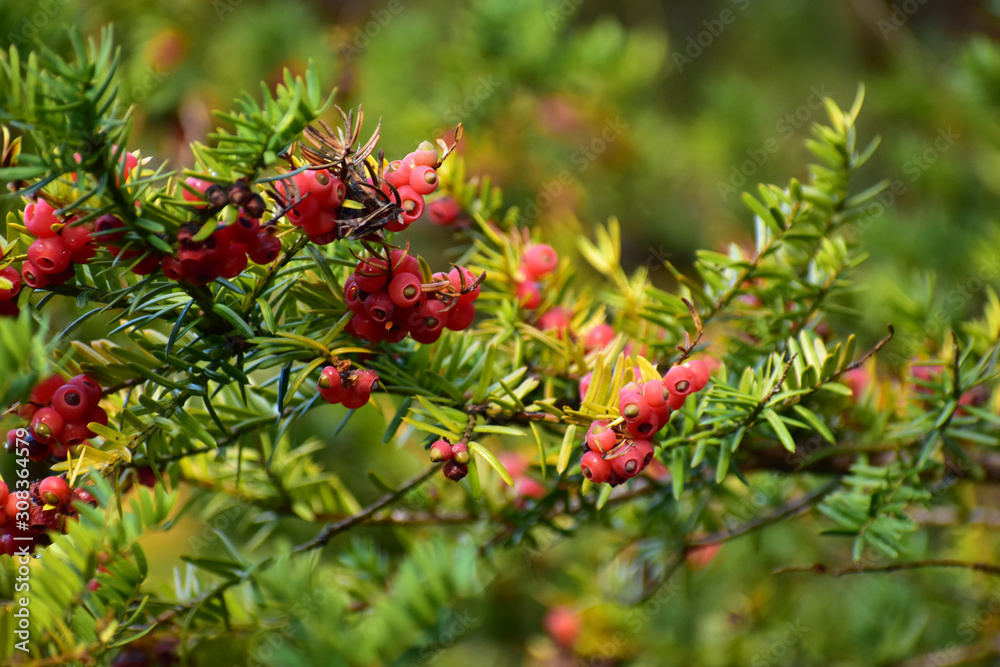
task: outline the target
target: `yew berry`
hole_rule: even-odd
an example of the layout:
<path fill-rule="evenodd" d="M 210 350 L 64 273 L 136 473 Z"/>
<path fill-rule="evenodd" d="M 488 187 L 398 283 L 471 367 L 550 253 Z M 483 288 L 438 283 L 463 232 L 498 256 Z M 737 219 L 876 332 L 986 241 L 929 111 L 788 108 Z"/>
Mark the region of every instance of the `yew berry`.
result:
<path fill-rule="evenodd" d="M 2 480 L 0 480 L 0 507 L 4 506 L 8 500 L 9 494 L 9 489 L 6 483 Z"/>
<path fill-rule="evenodd" d="M 462 303 L 460 302 L 452 308 L 446 326 L 449 330 L 460 331 L 467 329 L 472 323 L 476 313 L 475 306 L 471 303 Z"/>
<path fill-rule="evenodd" d="M 414 313 L 410 320 L 411 329 L 422 328 L 432 332 L 440 332 L 449 322 L 450 312 L 446 310 L 447 306 L 443 302 L 435 300 L 429 300 L 424 306 L 419 313 Z M 418 326 L 413 326 L 416 320 Z"/>
<path fill-rule="evenodd" d="M 46 405 L 50 404 L 56 391 L 66 383 L 63 377 L 59 375 L 52 375 L 38 382 L 32 390 L 29 399 L 33 403 L 40 405 Z"/>
<path fill-rule="evenodd" d="M 412 169 L 409 180 L 409 186 L 417 193 L 421 195 L 426 195 L 432 193 L 437 189 L 439 181 L 436 171 L 431 166 L 423 165 L 419 165 Z"/>
<path fill-rule="evenodd" d="M 397 160 L 389 163 L 384 171 L 383 178 L 385 182 L 397 188 L 408 185 L 413 168 L 412 164 L 401 160 Z"/>
<path fill-rule="evenodd" d="M 409 273 L 400 273 L 394 277 L 388 286 L 388 295 L 394 305 L 400 308 L 404 308 L 412 306 L 420 300 L 421 294 L 421 282 L 419 277 Z"/>
<path fill-rule="evenodd" d="M 424 165 L 432 167 L 437 164 L 438 158 L 436 147 L 430 142 L 424 141 L 419 144 L 417 149 L 405 156 L 403 161 L 409 163 L 414 167 Z"/>
<path fill-rule="evenodd" d="M 603 454 L 609 451 L 615 447 L 617 438 L 615 431 L 609 428 L 606 422 L 593 422 L 586 436 L 586 441 L 589 449 Z"/>
<path fill-rule="evenodd" d="M 620 454 L 611 459 L 611 464 L 613 472 L 625 479 L 631 478 L 639 473 L 642 469 L 645 452 L 641 452 L 638 448 L 633 445 Z"/>
<path fill-rule="evenodd" d="M 545 615 L 544 624 L 546 631 L 556 644 L 568 649 L 574 645 L 579 635 L 581 628 L 581 622 L 579 617 L 573 610 L 566 607 L 554 607 Z"/>
<path fill-rule="evenodd" d="M 585 348 L 588 352 L 595 349 L 603 349 L 612 342 L 616 334 L 614 328 L 607 324 L 603 323 L 597 325 L 589 331 L 585 339 Z"/>
<path fill-rule="evenodd" d="M 623 418 L 628 422 L 645 422 L 649 417 L 651 412 L 649 404 L 641 393 L 627 393 L 619 398 L 619 410 Z"/>
<path fill-rule="evenodd" d="M 355 313 L 360 314 L 364 314 L 364 299 L 367 295 L 361 291 L 357 284 L 356 275 L 352 273 L 345 282 L 345 300 L 349 308 Z"/>
<path fill-rule="evenodd" d="M 265 229 L 261 229 L 253 240 L 247 247 L 249 259 L 256 264 L 268 264 L 276 259 L 281 250 L 281 241 Z"/>
<path fill-rule="evenodd" d="M 660 429 L 661 425 L 657 416 L 656 411 L 651 410 L 648 416 L 642 420 L 626 421 L 625 427 L 631 436 L 638 438 L 647 438 L 652 436 Z"/>
<path fill-rule="evenodd" d="M 421 277 L 421 272 L 419 260 L 414 256 L 401 249 L 396 249 L 391 251 L 390 256 L 390 261 L 391 271 L 394 276 L 399 274 L 406 273 Z"/>
<path fill-rule="evenodd" d="M 184 200 L 189 202 L 196 203 L 196 208 L 205 208 L 208 206 L 206 192 L 214 183 L 194 177 L 190 177 L 185 179 L 181 188 L 181 195 Z"/>
<path fill-rule="evenodd" d="M 394 304 L 388 293 L 384 291 L 378 291 L 370 294 L 365 300 L 364 304 L 366 313 L 371 320 L 379 325 L 391 321 L 394 313 Z"/>
<path fill-rule="evenodd" d="M 342 404 L 351 409 L 359 408 L 363 406 L 369 401 L 371 393 L 377 385 L 379 379 L 377 373 L 372 370 L 366 369 L 357 372 L 354 378 L 354 382 L 348 388 Z"/>
<path fill-rule="evenodd" d="M 537 279 L 551 274 L 558 266 L 559 257 L 555 250 L 550 246 L 546 244 L 539 244 L 529 247 L 525 252 L 523 258 L 523 268 L 528 277 Z"/>
<path fill-rule="evenodd" d="M 71 490 L 66 480 L 61 477 L 55 476 L 49 476 L 41 481 L 38 488 L 39 495 L 46 504 L 61 507 L 67 507 L 71 495 Z"/>
<path fill-rule="evenodd" d="M 445 226 L 455 223 L 462 211 L 461 207 L 456 200 L 450 197 L 446 197 L 434 201 L 427 205 L 426 209 L 428 216 L 434 225 Z"/>
<path fill-rule="evenodd" d="M 334 404 L 341 403 L 346 395 L 346 389 L 343 387 L 341 374 L 337 368 L 333 366 L 327 366 L 321 373 L 317 386 L 320 395 L 329 403 Z"/>
<path fill-rule="evenodd" d="M 664 405 L 666 405 L 670 395 L 665 386 L 662 380 L 654 379 L 647 382 L 643 385 L 642 393 L 648 404 L 652 408 L 657 409 Z"/>
<path fill-rule="evenodd" d="M 72 252 L 78 251 L 87 246 L 93 246 L 92 227 L 89 223 L 77 225 L 72 224 L 73 221 L 68 221 L 66 225 L 62 230 L 60 235 L 66 248 Z"/>
<path fill-rule="evenodd" d="M 221 277 L 227 279 L 232 279 L 241 274 L 248 267 L 248 259 L 245 246 L 239 243 L 232 243 L 219 268 Z"/>
<path fill-rule="evenodd" d="M 108 423 L 108 418 L 107 413 L 104 409 L 97 405 L 93 405 L 83 420 L 87 423 L 96 423 L 102 426 L 106 426 Z"/>
<path fill-rule="evenodd" d="M 39 199 L 37 202 L 27 205 L 23 212 L 23 218 L 25 226 L 30 233 L 38 238 L 42 238 L 55 236 L 58 233 L 51 227 L 60 222 L 55 213 L 55 208 L 45 200 Z"/>
<path fill-rule="evenodd" d="M 69 421 L 64 424 L 64 427 L 57 441 L 63 448 L 82 444 L 88 439 L 96 435 L 88 428 L 86 418 L 79 421 Z M 61 457 L 56 451 L 52 454 L 58 458 L 65 458 L 65 452 Z"/>
<path fill-rule="evenodd" d="M 37 440 L 44 442 L 49 442 L 58 438 L 62 431 L 65 421 L 61 414 L 56 410 L 50 407 L 38 409 L 31 422 L 31 430 Z"/>
<path fill-rule="evenodd" d="M 541 305 L 542 299 L 541 288 L 539 283 L 532 281 L 519 281 L 516 286 L 516 295 L 519 303 L 526 308 L 530 310 L 536 309 Z"/>
<path fill-rule="evenodd" d="M 689 361 L 682 365 L 691 370 L 694 375 L 693 382 L 695 392 L 700 391 L 706 386 L 710 376 L 710 370 L 707 364 L 703 361 L 699 359 L 694 359 Z"/>
<path fill-rule="evenodd" d="M 670 406 L 668 400 L 668 404 L 652 409 L 657 418 L 661 428 L 667 425 L 670 419 L 672 413 L 672 409 Z"/>
<path fill-rule="evenodd" d="M 20 314 L 20 309 L 16 301 L 12 300 L 7 300 L 5 301 L 0 301 L 0 316 L 9 317 L 16 317 Z"/>
<path fill-rule="evenodd" d="M 593 371 L 592 370 L 579 379 L 579 394 L 582 400 L 586 396 L 592 382 L 593 376 Z"/>
<path fill-rule="evenodd" d="M 295 226 L 302 226 L 317 216 L 320 210 L 318 200 L 311 196 L 307 196 L 297 202 L 294 207 L 290 208 L 286 213 L 285 217 Z"/>
<path fill-rule="evenodd" d="M 677 394 L 671 393 L 668 400 L 668 409 L 673 411 L 680 410 L 683 406 L 685 402 L 687 396 L 682 394 Z"/>
<path fill-rule="evenodd" d="M 149 252 L 130 267 L 131 272 L 136 275 L 149 275 L 156 271 L 160 266 L 160 256 L 152 252 Z"/>
<path fill-rule="evenodd" d="M 437 440 L 432 445 L 430 451 L 430 460 L 433 462 L 447 461 L 452 460 L 454 452 L 451 444 L 444 440 Z"/>
<path fill-rule="evenodd" d="M 67 422 L 74 421 L 81 418 L 89 411 L 91 403 L 85 389 L 73 384 L 66 384 L 58 389 L 53 396 L 52 405 Z"/>
<path fill-rule="evenodd" d="M 652 441 L 644 439 L 638 439 L 634 441 L 633 446 L 637 453 L 641 459 L 641 465 L 640 470 L 645 469 L 653 459 L 655 454 L 655 449 Z"/>
<path fill-rule="evenodd" d="M 45 274 L 58 274 L 67 268 L 71 261 L 71 254 L 59 236 L 52 236 L 43 238 L 39 238 L 32 242 L 27 251 L 27 259 L 40 271 Z"/>
<path fill-rule="evenodd" d="M 397 201 L 402 211 L 400 218 L 403 223 L 408 225 L 420 217 L 423 213 L 425 206 L 425 202 L 422 195 L 408 185 L 397 188 L 397 196 L 393 196 L 393 200 Z"/>
<path fill-rule="evenodd" d="M 664 383 L 671 394 L 675 394 L 681 396 L 686 396 L 695 391 L 695 373 L 691 368 L 683 366 L 673 366 L 666 374 L 664 378 Z"/>
<path fill-rule="evenodd" d="M 314 217 L 304 222 L 302 226 L 303 231 L 308 235 L 313 242 L 322 245 L 337 239 L 337 230 L 338 224 L 336 216 L 328 211 L 320 210 Z M 325 240 L 329 237 L 329 241 Z"/>
<path fill-rule="evenodd" d="M 107 245 L 118 241 L 125 237 L 126 229 L 126 225 L 117 217 L 110 214 L 99 216 L 94 222 L 93 237 L 100 244 Z"/>
<path fill-rule="evenodd" d="M 554 331 L 557 338 L 563 338 L 570 325 L 570 318 L 567 310 L 559 306 L 556 306 L 542 315 L 539 319 L 538 326 L 542 331 Z"/>
<path fill-rule="evenodd" d="M 21 276 L 14 267 L 8 266 L 0 271 L 0 278 L 5 279 L 11 283 L 11 288 L 0 288 L 0 301 L 6 301 L 14 298 L 19 292 L 21 284 Z"/>
<path fill-rule="evenodd" d="M 596 451 L 588 451 L 583 456 L 581 462 L 581 470 L 585 477 L 595 483 L 602 483 L 607 482 L 610 477 L 612 470 L 612 465 L 607 461 Z"/>
<path fill-rule="evenodd" d="M 454 462 L 465 465 L 469 463 L 470 459 L 470 454 L 467 443 L 463 442 L 459 442 L 452 446 Z"/>
<path fill-rule="evenodd" d="M 230 224 L 232 241 L 246 245 L 252 242 L 257 234 L 260 228 L 259 220 L 248 216 L 240 215 Z"/>
<path fill-rule="evenodd" d="M 448 278 L 455 290 L 461 292 L 458 301 L 460 304 L 471 303 L 480 295 L 480 285 L 472 286 L 477 281 L 477 276 L 470 270 L 464 267 L 455 267 L 448 273 Z"/>

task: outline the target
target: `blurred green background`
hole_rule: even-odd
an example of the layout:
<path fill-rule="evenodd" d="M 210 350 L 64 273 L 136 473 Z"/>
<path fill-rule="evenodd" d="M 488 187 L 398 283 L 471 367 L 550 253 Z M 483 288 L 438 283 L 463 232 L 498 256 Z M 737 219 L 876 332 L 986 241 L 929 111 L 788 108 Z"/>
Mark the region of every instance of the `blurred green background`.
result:
<path fill-rule="evenodd" d="M 571 254 L 575 233 L 615 215 L 623 223 L 627 268 L 668 260 L 689 267 L 694 251 L 749 240 L 751 218 L 738 193 L 761 183 L 805 177 L 810 123 L 826 120 L 817 95 L 829 95 L 846 108 L 862 82 L 867 90 L 859 143 L 881 134 L 883 145 L 863 172 L 864 185 L 886 177 L 897 183 L 880 216 L 867 221 L 855 241 L 872 256 L 858 273 L 857 318 L 844 317 L 837 327 L 873 342 L 891 321 L 901 331 L 943 339 L 942 320 L 957 322 L 975 312 L 988 284 L 1000 284 L 1000 210 L 1000 1 L 842 0 L 831 2 L 712 0 L 701 3 L 586 0 L 378 1 L 256 0 L 44 0 L 0 3 L 0 45 L 35 39 L 63 50 L 66 24 L 92 33 L 112 22 L 123 50 L 122 98 L 137 105 L 132 146 L 178 167 L 191 165 L 187 144 L 214 129 L 211 109 L 227 109 L 233 97 L 313 62 L 343 108 L 364 104 L 368 129 L 383 118 L 383 147 L 390 158 L 410 151 L 423 139 L 448 135 L 458 121 L 466 127 L 461 149 L 473 173 L 490 175 L 533 225 L 552 229 L 556 248 Z M 453 642 L 430 655 L 439 664 L 520 665 L 527 654 L 540 664 L 560 664 L 542 635 L 544 608 L 564 602 L 581 612 L 586 631 L 578 646 L 581 664 L 811 664 L 885 664 L 998 632 L 998 614 L 980 614 L 998 594 L 968 574 L 940 573 L 837 579 L 769 573 L 778 566 L 848 560 L 847 546 L 817 536 L 818 524 L 805 520 L 729 544 L 707 570 L 688 570 L 637 608 L 637 551 L 656 548 L 657 513 L 615 520 L 524 559 L 517 553 Z M 910 556 L 936 549 L 987 561 L 997 553 L 989 524 L 915 537 Z M 412 228 L 411 241 L 417 249 L 447 242 L 447 234 L 424 225 Z M 387 464 L 393 453 L 345 452 L 357 469 Z M 332 411 L 318 413 L 307 428 L 321 432 Z M 781 495 L 753 502 L 762 513 Z M 352 422 L 353 438 L 366 432 L 362 418 Z M 373 493 L 359 474 L 358 496 Z M 653 276 L 667 285 L 667 270 Z"/>

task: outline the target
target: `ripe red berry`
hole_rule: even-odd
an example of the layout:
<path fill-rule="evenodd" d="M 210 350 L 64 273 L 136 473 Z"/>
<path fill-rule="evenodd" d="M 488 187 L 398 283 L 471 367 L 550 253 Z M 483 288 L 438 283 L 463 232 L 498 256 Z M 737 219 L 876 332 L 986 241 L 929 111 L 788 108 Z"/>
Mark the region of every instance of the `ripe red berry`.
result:
<path fill-rule="evenodd" d="M 593 379 L 593 371 L 592 370 L 579 379 L 579 394 L 582 400 L 586 396 Z"/>
<path fill-rule="evenodd" d="M 318 215 L 320 208 L 318 200 L 312 196 L 308 196 L 300 200 L 290 209 L 286 213 L 285 217 L 295 226 L 302 226 L 313 219 Z"/>
<path fill-rule="evenodd" d="M 556 306 L 542 315 L 539 319 L 537 327 L 543 331 L 549 331 L 554 332 L 557 338 L 563 338 L 570 325 L 570 318 L 567 310 L 559 306 Z"/>
<path fill-rule="evenodd" d="M 653 459 L 655 454 L 655 449 L 652 441 L 645 439 L 636 439 L 632 445 L 641 459 L 641 464 L 640 471 L 646 468 Z"/>
<path fill-rule="evenodd" d="M 586 437 L 586 441 L 590 450 L 603 454 L 609 451 L 615 447 L 617 438 L 615 431 L 609 428 L 606 422 L 597 421 L 592 423 Z"/>
<path fill-rule="evenodd" d="M 442 468 L 442 473 L 451 481 L 457 482 L 467 476 L 468 472 L 468 466 L 464 464 L 461 464 L 453 460 L 450 460 L 445 462 L 444 466 Z"/>
<path fill-rule="evenodd" d="M 38 409 L 31 422 L 31 430 L 37 440 L 44 442 L 49 442 L 58 438 L 61 433 L 65 423 L 64 419 L 58 411 L 50 407 Z"/>
<path fill-rule="evenodd" d="M 95 435 L 87 426 L 88 422 L 85 417 L 77 421 L 67 421 L 57 441 L 61 446 L 66 447 L 76 446 L 82 444 L 88 439 Z M 64 458 L 65 454 L 61 457 L 54 452 L 57 458 Z"/>
<path fill-rule="evenodd" d="M 408 225 L 419 218 L 423 213 L 425 205 L 424 197 L 420 194 L 409 185 L 404 185 L 397 189 L 398 197 L 392 194 L 391 199 L 395 200 L 402 210 L 400 218 L 403 223 Z"/>
<path fill-rule="evenodd" d="M 523 269 L 527 276 L 534 279 L 541 278 L 550 274 L 558 267 L 559 257 L 555 250 L 550 246 L 546 244 L 538 244 L 530 247 L 525 251 L 523 258 Z"/>
<path fill-rule="evenodd" d="M 364 304 L 365 308 L 365 312 L 370 319 L 377 324 L 384 324 L 392 319 L 394 312 L 394 304 L 388 293 L 384 291 L 378 291 L 370 294 L 365 300 Z"/>
<path fill-rule="evenodd" d="M 458 303 L 463 304 L 471 303 L 477 299 L 480 293 L 480 284 L 470 289 L 477 279 L 477 276 L 470 270 L 464 267 L 454 267 L 448 274 L 448 278 L 456 291 L 460 292 Z"/>
<path fill-rule="evenodd" d="M 51 236 L 43 238 L 39 238 L 32 242 L 27 251 L 27 259 L 44 274 L 58 274 L 67 268 L 71 261 L 71 254 L 59 236 Z"/>
<path fill-rule="evenodd" d="M 585 477 L 595 483 L 603 483 L 609 480 L 612 470 L 612 465 L 607 461 L 596 451 L 588 451 L 583 456 L 581 462 L 581 470 Z"/>
<path fill-rule="evenodd" d="M 646 421 L 649 417 L 651 412 L 649 404 L 641 393 L 633 392 L 621 396 L 619 400 L 619 410 L 623 418 L 628 422 L 641 422 Z"/>
<path fill-rule="evenodd" d="M 6 483 L 2 480 L 0 480 L 0 507 L 4 506 L 8 500 L 9 494 L 9 489 Z"/>
<path fill-rule="evenodd" d="M 91 405 L 96 406 L 103 394 L 103 390 L 99 382 L 89 375 L 82 374 L 73 377 L 65 384 L 70 384 L 82 388 L 86 393 Z"/>
<path fill-rule="evenodd" d="M 440 332 L 448 323 L 450 316 L 450 312 L 446 310 L 447 306 L 443 302 L 435 300 L 429 300 L 420 311 L 412 314 L 408 322 L 412 331 L 423 330 L 430 332 Z"/>
<path fill-rule="evenodd" d="M 181 194 L 183 200 L 197 204 L 194 208 L 206 208 L 208 205 L 205 193 L 213 184 L 212 182 L 203 180 L 195 177 L 189 177 L 184 180 L 184 184 L 189 187 L 180 186 Z"/>
<path fill-rule="evenodd" d="M 433 167 L 439 161 L 435 145 L 428 141 L 424 141 L 419 144 L 418 149 L 406 155 L 403 161 L 410 163 L 413 167 L 424 165 Z"/>
<path fill-rule="evenodd" d="M 546 631 L 556 644 L 568 649 L 574 645 L 579 635 L 581 628 L 581 622 L 579 616 L 571 609 L 567 607 L 554 607 L 545 615 L 544 624 Z"/>
<path fill-rule="evenodd" d="M 446 226 L 451 224 L 457 220 L 462 210 L 457 201 L 450 197 L 446 197 L 434 201 L 427 205 L 426 209 L 428 216 L 433 224 L 440 226 Z"/>
<path fill-rule="evenodd" d="M 351 274 L 345 282 L 345 301 L 350 309 L 356 313 L 360 314 L 364 314 L 364 307 L 363 298 L 367 296 L 360 289 L 357 284 L 356 275 Z"/>
<path fill-rule="evenodd" d="M 680 396 L 686 396 L 695 391 L 695 373 L 691 368 L 684 366 L 673 366 L 666 374 L 663 381 L 670 393 Z"/>
<path fill-rule="evenodd" d="M 476 311 L 475 306 L 471 303 L 460 303 L 452 307 L 446 327 L 451 330 L 460 331 L 467 329 L 472 323 L 475 317 Z"/>
<path fill-rule="evenodd" d="M 530 310 L 536 309 L 541 305 L 542 299 L 540 284 L 533 281 L 519 281 L 516 286 L 516 295 L 519 303 L 526 308 Z"/>
<path fill-rule="evenodd" d="M 383 177 L 384 181 L 397 188 L 408 185 L 413 166 L 412 164 L 401 160 L 397 160 L 389 163 L 385 169 Z"/>
<path fill-rule="evenodd" d="M 432 193 L 437 189 L 439 181 L 436 171 L 432 167 L 425 165 L 420 165 L 413 168 L 409 180 L 409 186 L 417 193 L 421 195 L 426 195 Z"/>
<path fill-rule="evenodd" d="M 110 214 L 106 214 L 97 218 L 94 222 L 93 236 L 96 242 L 106 246 L 116 242 L 124 238 L 126 231 L 126 225 L 117 217 Z"/>
<path fill-rule="evenodd" d="M 57 390 L 54 395 L 52 401 L 52 405 L 66 421 L 74 421 L 81 418 L 89 411 L 91 403 L 85 389 L 76 385 L 68 383 Z"/>
<path fill-rule="evenodd" d="M 668 408 L 673 411 L 680 410 L 683 406 L 685 402 L 687 395 L 677 394 L 671 393 L 668 400 Z"/>
<path fill-rule="evenodd" d="M 23 219 L 26 229 L 33 235 L 39 238 L 55 236 L 58 233 L 52 229 L 52 226 L 60 222 L 55 213 L 55 208 L 45 200 L 39 199 L 38 201 L 27 205 L 23 212 Z"/>
<path fill-rule="evenodd" d="M 588 352 L 595 349 L 603 349 L 612 342 L 616 334 L 614 328 L 607 324 L 603 323 L 599 324 L 589 331 L 585 339 L 585 348 Z"/>
<path fill-rule="evenodd" d="M 108 422 L 108 418 L 107 413 L 104 409 L 97 405 L 93 405 L 84 419 L 87 424 L 96 423 L 102 426 L 107 426 Z M 94 433 L 92 435 L 88 437 L 94 437 Z"/>
<path fill-rule="evenodd" d="M 261 229 L 247 248 L 248 256 L 251 261 L 258 265 L 268 264 L 275 260 L 281 251 L 281 240 L 264 229 Z"/>
<path fill-rule="evenodd" d="M 669 398 L 669 394 L 662 380 L 653 379 L 647 382 L 643 385 L 642 393 L 648 404 L 652 409 L 657 409 L 666 404 Z"/>
<path fill-rule="evenodd" d="M 691 370 L 694 375 L 693 382 L 695 392 L 701 391 L 708 382 L 710 375 L 710 370 L 708 366 L 703 360 L 697 359 L 693 359 L 688 361 L 683 365 Z"/>
<path fill-rule="evenodd" d="M 611 464 L 613 472 L 625 479 L 630 478 L 638 474 L 642 470 L 645 453 L 633 445 L 620 454 L 611 459 Z"/>
<path fill-rule="evenodd" d="M 66 383 L 63 377 L 59 375 L 52 375 L 38 382 L 32 390 L 29 399 L 33 403 L 40 405 L 46 405 L 50 404 L 56 391 Z"/>
<path fill-rule="evenodd" d="M 437 440 L 432 445 L 430 451 L 430 460 L 433 462 L 447 461 L 452 460 L 454 453 L 452 445 L 445 440 Z"/>
<path fill-rule="evenodd" d="M 240 275 L 248 267 L 248 259 L 245 246 L 239 243 L 231 244 L 225 257 L 222 261 L 219 267 L 221 277 L 230 280 Z"/>
<path fill-rule="evenodd" d="M 234 222 L 230 224 L 232 241 L 246 245 L 250 244 L 254 239 L 260 228 L 259 220 L 245 215 L 239 215 Z"/>
<path fill-rule="evenodd" d="M 11 288 L 0 288 L 0 301 L 6 301 L 14 298 L 19 292 L 21 284 L 21 276 L 12 265 L 0 270 L 0 277 L 8 280 L 11 284 Z"/>
<path fill-rule="evenodd" d="M 43 288 L 49 284 L 49 279 L 47 275 L 40 270 L 30 261 L 25 261 L 21 268 L 22 283 L 33 289 L 39 289 Z"/>
<path fill-rule="evenodd" d="M 59 507 L 67 507 L 71 495 L 71 490 L 69 485 L 66 480 L 61 477 L 54 476 L 50 476 L 41 480 L 38 489 L 39 494 L 46 504 L 53 505 Z"/>
<path fill-rule="evenodd" d="M 378 257 L 368 257 L 359 263 L 355 271 L 355 280 L 358 286 L 362 291 L 372 293 L 381 289 L 388 283 L 388 263 L 384 258 Z"/>
<path fill-rule="evenodd" d="M 136 275 L 149 275 L 156 271 L 160 266 L 160 255 L 150 252 L 133 264 L 130 268 L 131 272 Z"/>
<path fill-rule="evenodd" d="M 356 409 L 361 407 L 368 403 L 372 391 L 378 383 L 378 375 L 373 371 L 365 369 L 359 372 L 355 377 L 354 383 L 349 386 L 343 401 L 343 405 L 350 409 Z"/>
<path fill-rule="evenodd" d="M 418 277 L 422 277 L 419 261 L 416 257 L 401 249 L 396 249 L 391 251 L 390 256 L 390 262 L 391 272 L 393 276 L 406 273 L 414 275 Z"/>
<path fill-rule="evenodd" d="M 346 395 L 346 391 L 343 386 L 341 373 L 333 366 L 328 366 L 321 371 L 321 376 L 317 385 L 319 393 L 328 403 L 335 404 L 341 403 Z"/>
<path fill-rule="evenodd" d="M 410 273 L 400 273 L 394 277 L 388 286 L 388 295 L 392 302 L 397 307 L 402 308 L 411 307 L 419 301 L 422 293 L 421 288 L 421 279 Z"/>
<path fill-rule="evenodd" d="M 72 252 L 80 250 L 86 246 L 93 245 L 94 240 L 92 236 L 93 229 L 90 223 L 75 225 L 72 220 L 67 222 L 60 235 L 65 246 Z"/>
<path fill-rule="evenodd" d="M 661 425 L 657 416 L 656 411 L 651 410 L 649 414 L 644 420 L 626 421 L 625 427 L 631 436 L 638 438 L 648 438 L 653 436 L 660 429 Z"/>

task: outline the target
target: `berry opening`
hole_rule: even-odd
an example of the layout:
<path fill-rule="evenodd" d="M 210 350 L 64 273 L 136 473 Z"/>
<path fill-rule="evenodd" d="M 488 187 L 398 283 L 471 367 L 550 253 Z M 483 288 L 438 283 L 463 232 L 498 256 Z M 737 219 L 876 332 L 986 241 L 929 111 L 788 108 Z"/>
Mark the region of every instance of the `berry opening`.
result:
<path fill-rule="evenodd" d="M 683 393 L 687 391 L 690 385 L 690 383 L 686 380 L 681 380 L 674 384 L 675 390 L 679 393 Z"/>
<path fill-rule="evenodd" d="M 624 469 L 629 475 L 635 472 L 638 466 L 635 460 L 628 460 L 624 465 Z"/>

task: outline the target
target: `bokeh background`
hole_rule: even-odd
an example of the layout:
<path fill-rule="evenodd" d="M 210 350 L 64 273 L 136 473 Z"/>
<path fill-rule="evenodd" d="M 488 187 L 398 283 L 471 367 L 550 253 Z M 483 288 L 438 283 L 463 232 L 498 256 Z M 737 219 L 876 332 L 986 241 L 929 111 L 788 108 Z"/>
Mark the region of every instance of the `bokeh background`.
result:
<path fill-rule="evenodd" d="M 178 167 L 192 164 L 188 144 L 214 129 L 213 109 L 228 109 L 234 97 L 314 62 L 322 80 L 343 108 L 363 106 L 370 129 L 380 117 L 386 155 L 402 156 L 423 139 L 449 135 L 459 121 L 465 126 L 462 152 L 472 173 L 490 177 L 532 225 L 550 230 L 553 246 L 572 255 L 576 234 L 617 215 L 624 229 L 626 267 L 654 266 L 665 258 L 686 269 L 699 248 L 717 249 L 749 239 L 752 218 L 739 199 L 741 190 L 804 176 L 811 123 L 826 120 L 818 98 L 829 95 L 846 108 L 862 83 L 867 91 L 858 141 L 880 134 L 883 144 L 861 175 L 869 182 L 889 177 L 897 186 L 855 240 L 871 257 L 856 275 L 860 291 L 835 325 L 872 343 L 891 321 L 901 332 L 944 340 L 948 320 L 956 323 L 976 312 L 988 285 L 1000 285 L 1000 3 L 996 0 L 828 0 L 711 0 L 695 3 L 640 0 L 323 1 L 319 0 L 42 0 L 0 3 L 0 45 L 39 41 L 63 51 L 67 24 L 92 34 L 112 22 L 123 51 L 122 99 L 136 105 L 132 146 Z M 579 664 L 695 664 L 700 665 L 893 664 L 915 654 L 933 665 L 972 657 L 958 647 L 999 632 L 1000 587 L 975 575 L 945 572 L 837 579 L 769 573 L 778 566 L 848 560 L 846 544 L 819 535 L 820 523 L 805 519 L 729 543 L 705 569 L 691 565 L 637 606 L 635 551 L 655 547 L 657 527 L 671 522 L 655 512 L 645 517 L 615 516 L 570 540 L 555 538 L 512 556 L 482 598 L 442 628 L 436 650 L 404 659 L 419 664 L 512 665 L 551 657 L 541 620 L 547 608 L 567 603 L 584 619 Z M 908 556 L 945 552 L 983 561 L 996 556 L 996 517 L 988 513 L 913 539 Z M 380 429 L 356 418 L 338 439 L 329 435 L 332 407 L 300 428 L 327 439 L 340 465 L 391 470 L 398 452 L 384 446 L 345 448 L 344 439 L 367 444 Z M 416 225 L 410 240 L 419 249 L 447 245 L 446 233 Z M 791 482 L 773 479 L 751 508 L 763 513 Z M 347 482 L 362 500 L 375 494 L 362 472 Z M 395 536 L 368 528 L 367 538 L 393 546 Z M 984 657 L 963 664 L 998 664 Z M 669 285 L 663 269 L 653 279 Z"/>

